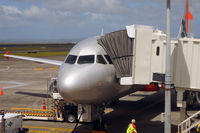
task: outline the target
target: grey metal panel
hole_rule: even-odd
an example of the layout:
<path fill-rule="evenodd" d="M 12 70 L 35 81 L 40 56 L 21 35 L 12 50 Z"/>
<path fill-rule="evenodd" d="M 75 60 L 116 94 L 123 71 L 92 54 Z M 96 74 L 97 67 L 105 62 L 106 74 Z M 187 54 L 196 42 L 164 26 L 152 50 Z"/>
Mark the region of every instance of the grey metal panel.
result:
<path fill-rule="evenodd" d="M 132 72 L 133 56 L 133 49 L 134 39 L 129 38 L 127 35 L 127 31 L 125 30 L 121 30 L 107 34 L 99 39 L 98 38 L 98 43 L 102 46 L 111 58 L 112 60 L 117 73 L 117 77 L 119 78 L 124 77 L 128 77 L 132 76 Z"/>

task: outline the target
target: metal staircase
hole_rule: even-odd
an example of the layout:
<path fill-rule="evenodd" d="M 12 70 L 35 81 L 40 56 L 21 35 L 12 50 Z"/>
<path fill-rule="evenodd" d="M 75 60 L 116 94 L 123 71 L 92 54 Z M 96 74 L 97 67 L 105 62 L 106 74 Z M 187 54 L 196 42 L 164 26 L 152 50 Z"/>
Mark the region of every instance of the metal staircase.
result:
<path fill-rule="evenodd" d="M 200 115 L 200 111 L 197 112 L 191 116 L 189 117 L 185 120 L 181 122 L 178 126 L 178 133 L 190 133 L 190 130 L 195 127 L 200 123 L 200 120 L 199 119 L 197 120 L 198 115 Z"/>

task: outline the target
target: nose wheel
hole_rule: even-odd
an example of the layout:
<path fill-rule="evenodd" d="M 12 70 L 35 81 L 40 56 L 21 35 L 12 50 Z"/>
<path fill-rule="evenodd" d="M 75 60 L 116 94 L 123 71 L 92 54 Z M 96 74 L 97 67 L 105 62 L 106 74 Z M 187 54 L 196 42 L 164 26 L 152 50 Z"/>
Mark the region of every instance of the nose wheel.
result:
<path fill-rule="evenodd" d="M 66 122 L 71 123 L 75 123 L 77 120 L 75 115 L 73 114 L 66 114 L 64 118 Z"/>
<path fill-rule="evenodd" d="M 98 131 L 106 131 L 108 126 L 107 125 L 107 124 L 103 117 L 104 113 L 104 106 L 103 108 L 101 107 L 100 106 L 97 110 L 98 118 L 97 120 L 93 122 L 93 130 Z"/>
<path fill-rule="evenodd" d="M 72 105 L 74 104 L 71 104 L 63 106 L 63 110 L 64 120 L 69 123 L 73 123 L 77 122 L 77 115 L 78 117 L 77 112 L 77 106 Z"/>
<path fill-rule="evenodd" d="M 106 124 L 105 120 L 99 121 L 101 120 L 97 120 L 93 122 L 93 130 L 98 131 L 106 131 L 108 126 L 107 127 L 107 122 Z"/>

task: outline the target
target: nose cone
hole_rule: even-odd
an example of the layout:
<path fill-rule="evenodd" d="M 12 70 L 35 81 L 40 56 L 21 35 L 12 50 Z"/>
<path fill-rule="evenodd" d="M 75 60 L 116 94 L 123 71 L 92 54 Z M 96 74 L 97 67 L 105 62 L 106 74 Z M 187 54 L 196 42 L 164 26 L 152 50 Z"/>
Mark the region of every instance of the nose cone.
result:
<path fill-rule="evenodd" d="M 103 102 L 108 100 L 114 97 L 118 94 L 118 92 L 115 87 L 115 84 L 113 84 L 114 80 L 114 76 L 107 71 L 104 70 L 106 69 L 101 66 L 100 68 L 99 65 L 75 65 L 65 64 L 60 67 L 58 75 L 58 90 L 60 94 L 66 101 L 81 104 L 94 104 Z"/>
<path fill-rule="evenodd" d="M 58 74 L 58 88 L 59 92 L 64 99 L 68 101 L 75 102 L 74 100 L 74 96 L 76 96 L 78 90 L 80 90 L 80 81 L 77 80 L 78 76 L 79 78 L 79 73 L 74 70 L 75 68 L 74 69 L 71 65 L 65 64 L 64 65 L 60 67 Z"/>
<path fill-rule="evenodd" d="M 91 68 L 82 66 L 81 67 L 67 64 L 64 64 L 66 65 L 60 67 L 58 75 L 58 89 L 61 96 L 67 101 L 69 101 L 75 103 L 92 103 L 97 102 L 98 98 L 98 93 L 96 93 L 95 87 L 95 78 L 91 77 L 90 73 L 88 73 Z"/>

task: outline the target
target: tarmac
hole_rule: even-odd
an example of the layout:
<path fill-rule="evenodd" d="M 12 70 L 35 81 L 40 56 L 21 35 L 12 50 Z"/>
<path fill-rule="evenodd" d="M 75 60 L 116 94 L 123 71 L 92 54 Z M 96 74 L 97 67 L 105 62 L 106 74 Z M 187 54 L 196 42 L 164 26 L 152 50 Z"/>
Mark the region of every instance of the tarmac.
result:
<path fill-rule="evenodd" d="M 47 81 L 52 77 L 56 77 L 57 73 L 58 67 L 53 65 L 45 64 L 15 59 L 0 58 L 0 90 L 2 87 L 4 95 L 0 95 L 0 110 L 5 110 L 16 107 L 17 108 L 25 108 L 42 109 L 43 99 L 47 98 Z M 164 111 L 164 91 L 161 90 L 157 92 L 137 92 L 121 98 L 119 104 L 114 107 L 114 111 L 109 113 L 105 116 L 106 121 L 108 125 L 108 133 L 125 133 L 128 125 L 132 118 L 136 119 L 136 125 L 138 133 L 164 133 L 164 124 L 161 120 L 161 115 Z M 49 121 L 23 120 L 23 128 L 28 128 L 30 133 L 70 133 L 73 129 L 76 123 L 57 122 Z M 172 91 L 172 113 L 171 121 L 172 133 L 177 133 L 177 126 L 179 123 L 179 108 L 176 107 L 176 93 Z M 90 133 L 92 130 L 92 124 L 88 123 L 82 123 L 78 125 L 76 133 Z M 65 56 L 58 56 L 54 57 L 49 57 L 47 58 L 59 60 L 64 60 Z"/>

